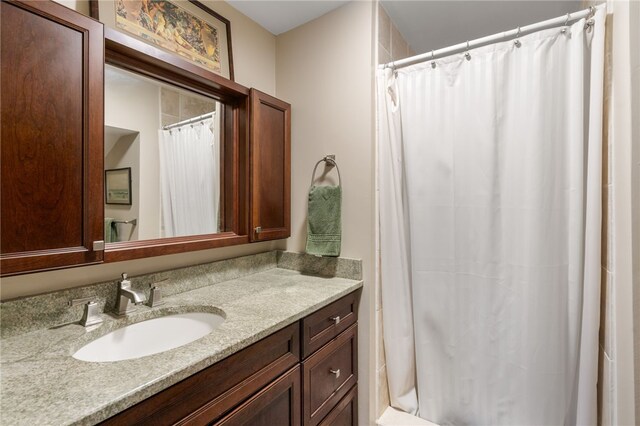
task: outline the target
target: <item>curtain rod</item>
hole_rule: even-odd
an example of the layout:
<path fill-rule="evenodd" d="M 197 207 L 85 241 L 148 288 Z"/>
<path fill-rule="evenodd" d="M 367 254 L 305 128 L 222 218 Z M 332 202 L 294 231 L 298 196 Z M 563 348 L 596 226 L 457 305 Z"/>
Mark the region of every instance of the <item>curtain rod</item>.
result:
<path fill-rule="evenodd" d="M 185 120 L 169 125 L 163 126 L 162 128 L 163 130 L 167 130 L 198 122 L 206 119 L 210 116 L 212 117 L 215 113 L 215 111 L 214 111 L 189 119 Z"/>
<path fill-rule="evenodd" d="M 507 39 L 513 38 L 545 29 L 556 27 L 562 24 L 566 26 L 570 22 L 576 21 L 585 18 L 591 18 L 595 13 L 595 8 L 591 5 L 589 8 L 562 16 L 522 27 L 469 41 L 407 58 L 379 65 L 378 68 L 393 68 L 395 69 L 431 60 L 437 59 L 454 54 L 459 53 Z"/>

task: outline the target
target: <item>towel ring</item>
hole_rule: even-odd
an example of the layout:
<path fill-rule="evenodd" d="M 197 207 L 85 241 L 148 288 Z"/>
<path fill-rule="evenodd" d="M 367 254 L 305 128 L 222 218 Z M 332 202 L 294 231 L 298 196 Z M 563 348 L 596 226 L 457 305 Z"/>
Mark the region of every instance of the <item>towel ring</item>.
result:
<path fill-rule="evenodd" d="M 336 156 L 331 156 L 327 155 L 316 163 L 313 170 L 312 175 L 310 187 L 313 187 L 313 183 L 315 178 L 315 175 L 318 165 L 323 162 L 333 165 L 335 167 L 338 174 L 339 181 L 338 186 L 342 187 L 341 181 L 341 177 L 340 173 L 339 168 L 334 158 Z"/>

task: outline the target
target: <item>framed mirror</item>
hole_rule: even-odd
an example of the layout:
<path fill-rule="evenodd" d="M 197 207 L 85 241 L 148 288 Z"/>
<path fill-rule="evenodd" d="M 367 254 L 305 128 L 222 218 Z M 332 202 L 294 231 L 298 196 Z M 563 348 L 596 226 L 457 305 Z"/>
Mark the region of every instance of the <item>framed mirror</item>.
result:
<path fill-rule="evenodd" d="M 218 233 L 229 231 L 220 212 L 224 210 L 224 106 L 214 99 L 184 90 L 107 64 L 105 68 L 105 125 L 104 158 L 106 195 L 105 206 L 105 242 L 123 242 Z"/>
<path fill-rule="evenodd" d="M 104 148 L 104 170 L 113 171 L 128 170 L 130 177 L 129 190 L 116 189 L 112 196 L 128 197 L 129 203 L 105 203 L 104 220 L 106 250 L 105 261 L 116 261 L 239 244 L 248 243 L 246 202 L 248 129 L 246 123 L 248 104 L 248 90 L 230 81 L 132 38 L 114 31 L 106 33 Z"/>

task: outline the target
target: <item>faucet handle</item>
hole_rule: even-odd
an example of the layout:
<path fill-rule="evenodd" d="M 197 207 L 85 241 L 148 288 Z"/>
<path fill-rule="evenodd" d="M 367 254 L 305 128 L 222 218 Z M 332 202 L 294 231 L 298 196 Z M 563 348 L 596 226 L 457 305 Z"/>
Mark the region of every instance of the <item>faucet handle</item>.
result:
<path fill-rule="evenodd" d="M 128 274 L 126 273 L 122 273 L 121 276 L 122 278 L 118 283 L 119 288 L 130 288 L 131 286 L 131 282 L 128 278 Z"/>
<path fill-rule="evenodd" d="M 91 297 L 73 299 L 68 302 L 68 306 L 72 307 L 80 304 L 84 304 L 83 316 L 79 323 L 83 326 L 86 327 L 102 323 L 103 320 L 100 314 L 98 303 L 94 300 L 95 296 Z"/>
<path fill-rule="evenodd" d="M 91 302 L 96 298 L 94 297 L 84 297 L 86 298 L 72 299 L 68 301 L 68 306 L 71 307 L 76 306 L 80 304 L 87 304 Z"/>
<path fill-rule="evenodd" d="M 150 287 L 149 306 L 152 307 L 164 304 L 160 287 L 157 285 L 168 280 L 165 279 L 154 283 L 150 284 Z"/>

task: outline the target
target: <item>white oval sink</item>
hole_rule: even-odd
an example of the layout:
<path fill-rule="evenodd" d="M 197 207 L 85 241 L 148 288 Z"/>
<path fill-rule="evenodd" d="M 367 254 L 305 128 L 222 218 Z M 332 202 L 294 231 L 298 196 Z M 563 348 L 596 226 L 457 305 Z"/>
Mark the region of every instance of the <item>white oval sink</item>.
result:
<path fill-rule="evenodd" d="M 211 313 L 196 312 L 196 313 L 175 314 L 156 318 L 129 325 L 109 333 L 87 344 L 74 353 L 73 357 L 79 360 L 93 362 L 103 362 L 118 361 L 138 358 L 162 352 L 185 345 L 201 338 L 215 330 L 225 320 L 222 316 Z"/>

